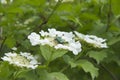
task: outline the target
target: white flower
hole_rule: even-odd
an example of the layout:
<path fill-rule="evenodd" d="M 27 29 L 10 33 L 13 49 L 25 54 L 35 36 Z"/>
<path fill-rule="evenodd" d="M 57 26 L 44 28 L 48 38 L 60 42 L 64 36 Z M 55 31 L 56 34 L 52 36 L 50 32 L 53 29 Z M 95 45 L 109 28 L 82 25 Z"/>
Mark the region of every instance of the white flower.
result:
<path fill-rule="evenodd" d="M 18 49 L 15 47 L 13 47 L 12 50 L 16 51 Z"/>
<path fill-rule="evenodd" d="M 61 36 L 62 38 L 63 39 L 68 42 L 70 42 L 74 40 L 72 39 L 76 36 L 71 32 L 67 33 L 62 34 L 65 36 Z"/>
<path fill-rule="evenodd" d="M 50 38 L 51 37 L 55 37 L 57 34 L 57 33 L 56 29 L 48 29 L 49 33 Z"/>
<path fill-rule="evenodd" d="M 48 33 L 43 31 L 42 29 L 41 32 L 38 32 L 42 35 L 40 36 L 48 36 L 49 34 Z"/>
<path fill-rule="evenodd" d="M 7 4 L 7 1 L 5 0 L 1 0 L 2 5 L 3 4 Z"/>
<path fill-rule="evenodd" d="M 3 4 L 7 4 L 9 2 L 6 0 L 1 0 L 0 2 Z M 14 0 L 9 0 L 10 3 L 14 2 L 12 1 Z"/>
<path fill-rule="evenodd" d="M 103 39 L 93 35 L 85 35 L 80 33 L 76 31 L 74 31 L 77 36 L 79 39 L 84 41 L 88 43 L 93 45 L 94 47 L 101 48 L 107 48 L 107 45 L 105 41 L 107 40 L 105 39 Z"/>
<path fill-rule="evenodd" d="M 73 2 L 75 0 L 62 0 L 62 2 Z M 60 0 L 55 0 L 57 2 Z"/>
<path fill-rule="evenodd" d="M 80 52 L 82 51 L 81 46 L 81 44 L 77 41 L 78 42 L 73 42 L 69 44 L 70 48 L 69 49 L 70 51 L 74 51 L 72 52 L 76 55 Z"/>
<path fill-rule="evenodd" d="M 34 56 L 29 53 L 25 52 L 20 52 L 20 54 L 14 53 L 8 52 L 10 53 L 5 53 L 5 56 L 1 58 L 3 61 L 8 61 L 9 63 L 19 67 L 24 67 L 33 69 L 37 68 L 38 64 L 39 64 L 37 60 L 35 59 L 37 58 L 32 57 Z"/>
<path fill-rule="evenodd" d="M 35 32 L 34 35 L 32 34 L 33 35 L 29 35 L 28 38 L 29 38 L 32 45 L 34 44 L 35 45 L 40 45 L 38 44 L 43 45 L 48 45 L 55 48 L 56 49 L 65 49 L 73 52 L 74 55 L 75 53 L 75 55 L 79 53 L 80 51 L 81 53 L 81 46 L 80 42 L 75 42 L 75 36 L 72 32 L 68 32 L 58 31 L 55 29 L 48 29 L 48 32 L 46 32 L 42 30 L 41 29 L 40 35 L 37 34 L 38 35 L 36 36 L 40 38 L 36 38 L 35 36 L 34 36 L 36 34 Z"/>
<path fill-rule="evenodd" d="M 39 34 L 37 34 L 34 32 L 32 32 L 28 37 L 28 38 L 33 46 L 40 44 L 40 38 Z"/>

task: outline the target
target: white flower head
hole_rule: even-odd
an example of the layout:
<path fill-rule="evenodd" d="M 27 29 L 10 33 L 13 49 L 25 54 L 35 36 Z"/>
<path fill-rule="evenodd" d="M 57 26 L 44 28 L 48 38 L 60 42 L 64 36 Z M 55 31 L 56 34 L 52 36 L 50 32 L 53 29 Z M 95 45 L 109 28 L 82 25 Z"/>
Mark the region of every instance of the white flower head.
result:
<path fill-rule="evenodd" d="M 8 4 L 8 1 L 6 0 L 0 0 L 1 3 L 4 4 Z M 9 0 L 10 3 L 14 2 L 12 1 L 14 0 Z"/>
<path fill-rule="evenodd" d="M 3 4 L 7 4 L 7 1 L 5 0 L 1 0 L 2 5 Z"/>
<path fill-rule="evenodd" d="M 76 55 L 83 50 L 81 48 L 81 43 L 80 45 L 79 41 L 75 42 L 73 42 L 69 44 L 70 48 L 69 46 L 69 50 L 74 51 L 72 52 Z"/>
<path fill-rule="evenodd" d="M 18 49 L 15 47 L 13 47 L 12 50 L 16 51 Z"/>
<path fill-rule="evenodd" d="M 80 33 L 76 31 L 74 31 L 77 36 L 79 39 L 84 41 L 88 43 L 93 45 L 94 47 L 101 48 L 107 48 L 108 47 L 105 41 L 107 40 L 105 39 L 103 39 L 93 35 L 85 35 Z"/>
<path fill-rule="evenodd" d="M 3 61 L 8 61 L 9 63 L 19 67 L 24 67 L 33 69 L 37 68 L 38 64 L 39 64 L 37 60 L 36 61 L 36 57 L 35 59 L 34 56 L 29 53 L 25 52 L 20 52 L 20 54 L 9 52 L 10 53 L 5 53 L 5 56 L 1 58 Z"/>
<path fill-rule="evenodd" d="M 33 46 L 40 44 L 40 38 L 39 34 L 38 34 L 34 32 L 32 32 L 28 37 L 28 38 Z"/>
<path fill-rule="evenodd" d="M 75 0 L 61 0 L 63 2 L 73 2 Z M 59 0 L 55 0 L 57 3 Z"/>
<path fill-rule="evenodd" d="M 75 42 L 75 38 L 74 40 L 75 35 L 71 32 L 57 31 L 58 30 L 51 28 L 53 29 L 48 29 L 48 32 L 46 32 L 42 30 L 39 32 L 40 34 L 39 36 L 38 33 L 36 37 L 36 33 L 33 34 L 32 32 L 31 35 L 28 36 L 28 40 L 29 38 L 31 43 L 33 45 L 48 45 L 55 48 L 56 49 L 65 49 L 73 52 L 73 54 L 79 54 L 77 53 L 81 52 L 81 46 L 80 42 Z M 74 46 L 73 48 L 72 45 L 77 45 L 77 47 Z"/>

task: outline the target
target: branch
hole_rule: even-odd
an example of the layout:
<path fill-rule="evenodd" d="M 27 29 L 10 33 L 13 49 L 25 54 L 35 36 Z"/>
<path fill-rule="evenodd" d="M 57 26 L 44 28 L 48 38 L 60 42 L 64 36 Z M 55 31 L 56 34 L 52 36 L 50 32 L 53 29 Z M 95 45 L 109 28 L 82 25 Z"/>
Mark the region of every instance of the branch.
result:
<path fill-rule="evenodd" d="M 111 0 L 109 0 L 109 2 L 108 6 L 109 4 L 108 9 L 107 20 L 107 24 L 106 33 L 108 31 L 111 26 L 111 17 L 112 9 Z"/>
<path fill-rule="evenodd" d="M 61 4 L 62 0 L 59 0 L 56 4 L 49 16 L 48 16 L 46 20 L 45 20 L 38 26 L 34 28 L 32 32 L 37 32 L 35 31 L 42 30 L 40 29 L 44 26 L 43 25 L 47 24 L 47 23 L 52 16 L 59 6 Z M 17 45 L 17 47 L 20 46 L 21 43 L 17 43 L 16 47 Z M 26 37 L 22 40 L 26 40 L 27 39 L 27 35 Z M 29 35 L 31 33 L 30 31 Z"/>
<path fill-rule="evenodd" d="M 106 67 L 105 65 L 101 64 L 100 65 L 107 73 L 108 71 L 108 73 L 112 78 L 114 80 L 118 80 L 116 76 L 107 68 Z"/>
<path fill-rule="evenodd" d="M 8 37 L 5 37 L 2 42 L 1 46 L 0 47 L 0 52 L 1 52 L 4 44 L 7 38 Z"/>
<path fill-rule="evenodd" d="M 42 30 L 40 29 L 44 26 L 43 25 L 47 24 L 47 23 L 52 16 L 59 6 L 62 1 L 63 0 L 59 0 L 56 4 L 49 16 L 48 16 L 46 20 L 43 21 L 40 25 L 36 27 L 33 31 L 40 30 Z"/>

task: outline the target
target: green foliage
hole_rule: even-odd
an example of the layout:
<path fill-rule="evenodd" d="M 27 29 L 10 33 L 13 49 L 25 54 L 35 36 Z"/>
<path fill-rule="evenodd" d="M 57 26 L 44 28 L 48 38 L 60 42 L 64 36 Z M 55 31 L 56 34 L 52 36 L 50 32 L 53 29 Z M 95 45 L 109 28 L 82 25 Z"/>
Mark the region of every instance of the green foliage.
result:
<path fill-rule="evenodd" d="M 74 62 L 70 62 L 71 67 L 73 68 L 74 67 L 78 67 L 82 68 L 85 72 L 89 72 L 93 80 L 94 80 L 95 77 L 98 77 L 98 68 L 97 68 L 90 62 L 86 60 L 81 60 L 83 59 L 79 60 L 73 63 Z"/>
<path fill-rule="evenodd" d="M 1 79 L 6 80 L 7 80 L 7 79 L 9 76 L 10 72 L 8 71 L 10 71 L 8 65 L 8 63 L 1 63 L 0 68 L 0 79 L 3 80 Z"/>
<path fill-rule="evenodd" d="M 100 52 L 95 51 L 91 51 L 87 53 L 89 54 L 88 55 L 92 58 L 93 58 L 97 61 L 98 65 L 101 61 L 105 60 L 103 59 L 107 57 L 107 53 L 104 51 L 98 51 Z"/>
<path fill-rule="evenodd" d="M 54 73 L 49 73 L 48 76 L 52 77 L 48 79 L 51 80 L 69 80 L 65 75 L 59 72 L 52 72 Z M 45 80 L 46 80 L 46 79 L 45 78 Z"/>
<path fill-rule="evenodd" d="M 41 53 L 45 59 L 45 60 L 50 61 L 52 61 L 59 57 L 63 56 L 66 52 L 67 54 L 67 51 L 66 50 L 58 49 L 54 49 L 54 48 L 47 45 L 43 46 L 40 46 Z"/>
<path fill-rule="evenodd" d="M 77 64 L 80 68 L 81 66 L 85 72 L 90 72 L 91 75 L 93 80 L 94 80 L 94 78 L 98 76 L 98 68 L 94 67 L 94 65 L 88 61 L 86 60 L 79 60 L 78 62 L 77 60 Z"/>
<path fill-rule="evenodd" d="M 39 55 L 40 58 L 38 59 L 41 63 L 39 67 L 37 69 L 33 70 L 28 70 L 16 69 L 16 67 L 14 67 L 8 64 L 8 62 L 3 62 L 1 59 L 0 66 L 0 80 L 91 80 L 90 76 L 91 74 L 92 79 L 97 80 L 110 80 L 119 80 L 120 78 L 119 76 L 120 72 L 120 53 L 119 55 L 120 49 L 120 12 L 119 8 L 120 0 L 75 0 L 72 2 L 55 2 L 55 0 L 33 0 L 35 1 L 29 0 L 13 0 L 13 2 L 9 2 L 6 4 L 2 4 L 0 1 L 0 57 L 2 57 L 6 52 L 13 51 L 11 48 L 13 47 L 17 47 L 19 51 L 14 51 L 16 52 L 25 51 L 33 53 L 33 55 Z M 86 34 L 90 34 L 98 36 L 107 39 L 108 47 L 108 49 L 94 49 L 90 47 L 91 50 L 86 50 L 76 56 L 65 50 L 60 50 L 62 49 L 57 50 L 49 46 L 37 46 L 33 47 L 29 42 L 27 38 L 27 37 L 31 32 L 35 32 L 37 33 L 41 30 L 46 30 L 49 28 L 56 28 L 57 30 L 66 31 L 77 31 Z M 17 73 L 16 79 L 14 79 L 16 74 Z M 82 49 L 87 49 L 83 47 L 82 47 Z M 99 74 L 98 72 L 99 69 Z"/>

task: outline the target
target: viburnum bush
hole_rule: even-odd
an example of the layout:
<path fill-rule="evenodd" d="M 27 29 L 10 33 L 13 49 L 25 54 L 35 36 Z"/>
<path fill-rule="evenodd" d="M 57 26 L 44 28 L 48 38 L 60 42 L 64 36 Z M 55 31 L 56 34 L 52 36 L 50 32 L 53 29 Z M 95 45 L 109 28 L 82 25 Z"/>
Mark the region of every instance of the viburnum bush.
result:
<path fill-rule="evenodd" d="M 1 58 L 3 61 L 7 61 L 10 64 L 12 64 L 17 67 L 21 67 L 20 68 L 17 73 L 16 71 L 15 73 L 17 74 L 12 76 L 14 80 L 15 79 L 18 77 L 14 77 L 24 68 L 29 69 L 41 69 L 41 67 L 44 67 L 44 70 L 47 71 L 49 67 L 49 64 L 53 61 L 58 58 L 67 57 L 71 57 L 65 54 L 69 53 L 70 50 L 75 56 L 75 58 L 71 58 L 71 60 L 66 62 L 69 65 L 71 65 L 71 67 L 76 67 L 78 66 L 83 68 L 86 72 L 90 72 L 91 74 L 92 79 L 93 79 L 98 76 L 98 68 L 96 68 L 93 64 L 88 61 L 84 59 L 80 59 L 82 54 L 86 54 L 83 52 L 86 51 L 88 49 L 89 49 L 86 53 L 90 51 L 89 47 L 98 48 L 107 48 L 106 40 L 101 38 L 99 38 L 93 35 L 84 35 L 80 33 L 75 31 L 76 32 L 70 32 L 58 31 L 55 29 L 48 29 L 48 32 L 46 32 L 42 30 L 38 34 L 34 32 L 31 33 L 28 37 L 28 38 L 33 47 L 34 46 L 39 45 L 36 47 L 40 47 L 41 55 L 44 57 L 42 58 L 46 61 L 42 62 L 43 61 L 38 62 L 37 59 L 39 55 L 35 57 L 33 57 L 30 53 L 24 52 L 20 52 L 20 54 L 14 52 L 5 53 L 5 56 Z M 52 75 L 54 77 L 50 78 L 51 80 L 56 79 L 60 80 L 62 79 L 58 77 L 62 77 L 63 79 L 64 80 L 69 80 L 63 73 L 59 73 L 62 71 L 59 71 L 54 73 L 59 76 Z M 87 65 L 91 67 L 90 69 L 88 68 L 84 68 L 85 65 Z M 85 44 L 86 46 L 85 51 L 84 48 L 82 50 L 82 46 L 83 48 Z M 63 66 L 61 65 L 63 68 L 66 67 L 66 70 L 68 66 Z M 52 76 L 48 74 L 47 74 L 44 75 L 48 76 Z M 92 67 L 92 71 L 90 70 Z M 47 78 L 44 79 L 47 80 Z M 85 64 L 80 64 L 83 63 Z M 84 41 L 84 45 L 83 43 Z M 61 70 L 63 71 L 65 70 Z M 59 64 L 59 61 L 58 62 Z"/>
<path fill-rule="evenodd" d="M 0 65 L 0 80 L 102 80 L 118 80 L 120 72 L 119 65 L 120 67 L 119 51 L 120 34 L 119 21 L 119 11 L 115 11 L 119 7 L 115 5 L 117 0 L 111 1 L 113 0 L 36 0 L 32 1 L 28 0 L 0 0 L 0 58 L 1 56 Z"/>

